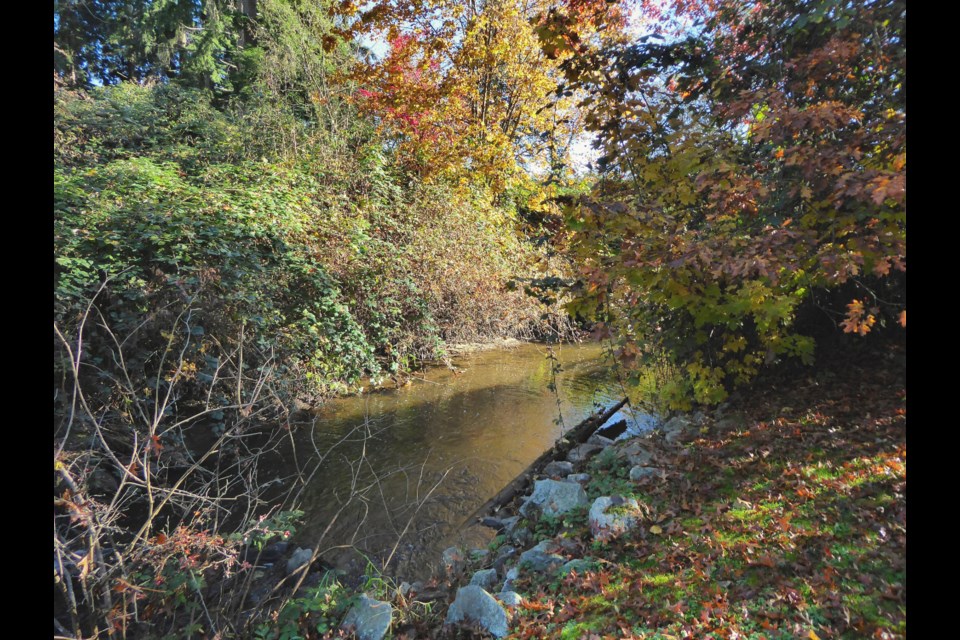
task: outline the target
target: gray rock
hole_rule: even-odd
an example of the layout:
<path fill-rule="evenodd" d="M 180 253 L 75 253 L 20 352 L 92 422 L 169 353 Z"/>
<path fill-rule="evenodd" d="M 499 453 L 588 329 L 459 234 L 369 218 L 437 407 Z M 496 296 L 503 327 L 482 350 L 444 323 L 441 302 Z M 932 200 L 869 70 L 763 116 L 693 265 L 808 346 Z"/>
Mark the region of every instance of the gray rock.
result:
<path fill-rule="evenodd" d="M 296 550 L 287 561 L 286 570 L 288 575 L 310 562 L 313 554 L 312 549 L 303 548 L 301 547 Z"/>
<path fill-rule="evenodd" d="M 494 636 L 499 638 L 508 634 L 509 619 L 505 610 L 490 594 L 480 587 L 475 585 L 469 585 L 458 590 L 455 600 L 448 610 L 445 624 L 452 624 L 471 623 L 476 624 Z"/>
<path fill-rule="evenodd" d="M 406 596 L 410 592 L 411 588 L 411 583 L 404 581 L 402 581 L 399 586 L 398 589 L 401 596 Z"/>
<path fill-rule="evenodd" d="M 518 551 L 515 547 L 508 545 L 504 545 L 498 549 L 496 556 L 493 563 L 493 568 L 497 570 L 501 574 L 506 564 L 518 555 Z"/>
<path fill-rule="evenodd" d="M 573 473 L 566 476 L 565 481 L 578 483 L 585 484 L 589 482 L 591 478 L 591 475 L 587 473 Z"/>
<path fill-rule="evenodd" d="M 586 442 L 589 444 L 596 444 L 602 446 L 604 448 L 613 444 L 614 440 L 600 435 L 595 433 L 588 438 Z"/>
<path fill-rule="evenodd" d="M 588 570 L 592 569 L 594 565 L 593 561 L 581 558 L 576 558 L 567 562 L 562 566 L 560 571 L 561 575 L 566 575 L 574 571 L 576 571 L 578 575 L 583 575 Z"/>
<path fill-rule="evenodd" d="M 502 585 L 501 592 L 508 592 L 513 590 L 513 584 L 519 577 L 520 572 L 518 567 L 513 567 L 508 571 L 506 572 L 504 584 Z"/>
<path fill-rule="evenodd" d="M 348 613 L 342 624 L 342 628 L 354 627 L 356 636 L 360 640 L 381 640 L 387 632 L 392 622 L 393 607 L 389 603 L 380 601 L 370 598 L 364 594 Z"/>
<path fill-rule="evenodd" d="M 507 607 L 513 608 L 521 605 L 523 600 L 520 594 L 514 591 L 504 591 L 499 594 L 498 598 L 503 605 Z"/>
<path fill-rule="evenodd" d="M 578 463 L 586 460 L 593 455 L 604 449 L 604 446 L 596 444 L 584 443 L 570 450 L 567 455 L 567 460 L 573 463 Z"/>
<path fill-rule="evenodd" d="M 660 475 L 660 470 L 654 467 L 642 466 L 637 466 L 631 467 L 629 474 L 630 481 L 638 481 L 643 478 L 650 477 L 654 477 Z"/>
<path fill-rule="evenodd" d="M 501 519 L 502 524 L 504 533 L 508 535 L 515 529 L 518 524 L 520 520 L 520 516 L 515 516 L 510 517 Z"/>
<path fill-rule="evenodd" d="M 552 461 L 545 466 L 543 470 L 544 475 L 554 479 L 559 479 L 571 473 L 574 471 L 573 464 L 567 461 Z"/>
<path fill-rule="evenodd" d="M 640 512 L 638 502 L 633 498 L 613 498 L 604 496 L 596 499 L 590 509 L 588 518 L 591 532 L 596 540 L 606 541 L 619 536 L 632 529 L 638 524 Z"/>
<path fill-rule="evenodd" d="M 665 434 L 686 431 L 691 429 L 694 425 L 694 421 L 687 417 L 682 415 L 679 415 L 672 418 L 665 423 L 662 428 Z"/>
<path fill-rule="evenodd" d="M 472 562 L 481 564 L 486 562 L 490 555 L 490 551 L 487 549 L 472 549 L 469 553 L 470 559 Z"/>
<path fill-rule="evenodd" d="M 534 491 L 520 509 L 520 513 L 526 517 L 533 517 L 541 513 L 548 515 L 559 515 L 567 512 L 578 506 L 588 502 L 588 498 L 583 488 L 578 484 L 547 479 L 536 481 Z"/>
<path fill-rule="evenodd" d="M 519 547 L 524 547 L 533 541 L 533 532 L 527 527 L 516 527 L 509 536 L 512 543 Z"/>
<path fill-rule="evenodd" d="M 442 573 L 448 577 L 458 574 L 462 571 L 465 565 L 465 558 L 463 553 L 458 547 L 451 547 L 443 551 L 441 559 L 441 567 Z"/>
<path fill-rule="evenodd" d="M 497 569 L 484 569 L 476 572 L 472 577 L 469 584 L 478 586 L 488 591 L 493 590 L 497 583 L 498 580 Z"/>
<path fill-rule="evenodd" d="M 534 571 L 543 572 L 556 568 L 563 564 L 567 560 L 562 556 L 552 553 L 554 547 L 549 540 L 544 540 L 534 547 L 522 553 L 519 562 L 519 567 L 528 568 Z"/>
<path fill-rule="evenodd" d="M 634 439 L 619 448 L 616 453 L 617 457 L 627 459 L 631 465 L 647 466 L 651 462 L 653 457 L 652 453 L 645 448 L 642 440 L 638 439 Z"/>

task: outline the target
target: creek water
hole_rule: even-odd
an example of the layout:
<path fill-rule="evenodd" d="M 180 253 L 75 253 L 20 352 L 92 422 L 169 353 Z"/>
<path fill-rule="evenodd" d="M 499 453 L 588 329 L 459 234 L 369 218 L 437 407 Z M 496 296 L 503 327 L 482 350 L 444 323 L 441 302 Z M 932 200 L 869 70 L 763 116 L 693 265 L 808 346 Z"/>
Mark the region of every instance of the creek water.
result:
<path fill-rule="evenodd" d="M 338 399 L 323 405 L 314 415 L 312 424 L 297 431 L 297 460 L 287 456 L 287 475 L 296 470 L 306 481 L 299 499 L 305 515 L 296 540 L 309 545 L 323 537 L 322 558 L 351 573 L 363 570 L 368 561 L 393 575 L 411 580 L 428 578 L 434 571 L 443 548 L 456 544 L 466 549 L 485 546 L 495 532 L 480 526 L 462 527 L 469 516 L 528 466 L 562 434 L 599 409 L 615 404 L 624 395 L 597 343 L 553 346 L 556 361 L 549 359 L 547 346 L 532 344 L 477 353 L 453 359 L 454 370 L 442 366 L 426 370 L 407 387 Z M 633 428 L 644 428 L 649 416 L 633 417 L 627 409 L 611 418 L 611 422 L 626 417 Z"/>

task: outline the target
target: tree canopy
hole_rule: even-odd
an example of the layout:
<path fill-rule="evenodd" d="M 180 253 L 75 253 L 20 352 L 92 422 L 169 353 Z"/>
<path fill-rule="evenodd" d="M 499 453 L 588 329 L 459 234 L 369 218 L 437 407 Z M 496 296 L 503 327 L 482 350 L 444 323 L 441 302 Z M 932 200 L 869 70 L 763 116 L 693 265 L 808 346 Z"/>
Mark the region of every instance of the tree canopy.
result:
<path fill-rule="evenodd" d="M 540 34 L 546 45 L 576 52 L 564 64 L 566 87 L 587 92 L 587 128 L 595 133 L 602 155 L 598 161 L 599 181 L 593 194 L 565 208 L 581 267 L 581 288 L 575 311 L 601 317 L 620 338 L 619 355 L 631 364 L 648 344 L 660 345 L 679 368 L 674 397 L 719 402 L 730 385 L 751 379 L 762 366 L 789 356 L 812 362 L 816 336 L 832 327 L 862 336 L 891 323 L 905 326 L 905 3 L 808 0 L 770 3 L 704 0 L 669 4 L 680 29 L 656 28 L 627 46 L 592 47 L 574 41 L 562 23 L 552 24 Z M 651 25 L 664 24 L 659 3 L 647 3 L 642 12 Z"/>

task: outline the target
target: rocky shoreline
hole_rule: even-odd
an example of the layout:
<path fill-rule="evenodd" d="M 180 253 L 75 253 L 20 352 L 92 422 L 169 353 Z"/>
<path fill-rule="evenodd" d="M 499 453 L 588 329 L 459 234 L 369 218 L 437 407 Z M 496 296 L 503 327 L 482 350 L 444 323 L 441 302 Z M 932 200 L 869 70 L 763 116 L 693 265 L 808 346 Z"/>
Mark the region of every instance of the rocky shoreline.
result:
<path fill-rule="evenodd" d="M 452 547 L 443 552 L 439 565 L 439 575 L 433 587 L 421 582 L 400 584 L 400 597 L 409 600 L 431 600 L 449 603 L 443 622 L 445 628 L 464 627 L 499 638 L 507 635 L 514 609 L 524 603 L 524 595 L 517 583 L 523 578 L 536 574 L 562 577 L 573 572 L 581 574 L 595 566 L 594 558 L 582 553 L 582 546 L 563 535 L 565 519 L 586 517 L 594 541 L 607 542 L 643 524 L 643 507 L 634 498 L 611 494 L 590 498 L 602 481 L 590 463 L 599 456 L 611 463 L 629 466 L 628 481 L 639 484 L 659 481 L 670 471 L 658 465 L 657 451 L 664 447 L 677 448 L 709 423 L 725 419 L 719 411 L 711 417 L 698 413 L 673 417 L 652 432 L 615 441 L 595 432 L 605 420 L 593 425 L 594 431 L 584 443 L 566 448 L 564 457 L 550 461 L 534 476 L 532 492 L 515 497 L 500 507 L 496 515 L 481 518 L 478 524 L 495 529 L 498 534 L 489 548 L 466 551 Z M 371 599 L 365 595 L 351 610 L 342 627 L 351 630 L 362 640 L 379 640 L 387 634 L 394 609 L 391 603 Z M 553 536 L 543 533 L 552 529 L 560 529 Z"/>

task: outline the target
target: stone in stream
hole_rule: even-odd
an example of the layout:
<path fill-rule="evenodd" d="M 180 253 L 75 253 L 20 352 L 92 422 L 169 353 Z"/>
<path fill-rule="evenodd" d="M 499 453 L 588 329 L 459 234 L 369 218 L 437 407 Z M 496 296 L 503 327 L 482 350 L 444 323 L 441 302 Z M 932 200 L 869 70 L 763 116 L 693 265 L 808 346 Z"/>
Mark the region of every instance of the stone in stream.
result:
<path fill-rule="evenodd" d="M 543 472 L 547 477 L 554 479 L 559 479 L 574 472 L 573 463 L 566 461 L 556 461 L 556 460 L 549 463 L 544 467 Z"/>
<path fill-rule="evenodd" d="M 640 509 L 639 504 L 635 498 L 609 497 L 604 496 L 596 499 L 590 509 L 588 519 L 591 532 L 595 540 L 606 541 L 618 537 L 635 527 L 639 521 Z"/>
<path fill-rule="evenodd" d="M 392 622 L 393 607 L 388 603 L 373 599 L 364 594 L 348 613 L 341 626 L 342 629 L 355 628 L 355 633 L 358 640 L 381 640 L 387 632 Z"/>
<path fill-rule="evenodd" d="M 445 624 L 459 624 L 463 623 L 476 624 L 494 636 L 499 638 L 508 634 L 509 618 L 503 606 L 494 599 L 490 594 L 480 587 L 475 585 L 469 585 L 458 590 L 455 600 L 448 610 Z"/>
<path fill-rule="evenodd" d="M 519 510 L 522 515 L 528 518 L 533 518 L 542 513 L 551 516 L 560 515 L 588 502 L 588 496 L 580 484 L 546 479 L 536 481 L 534 491 L 526 500 Z"/>

